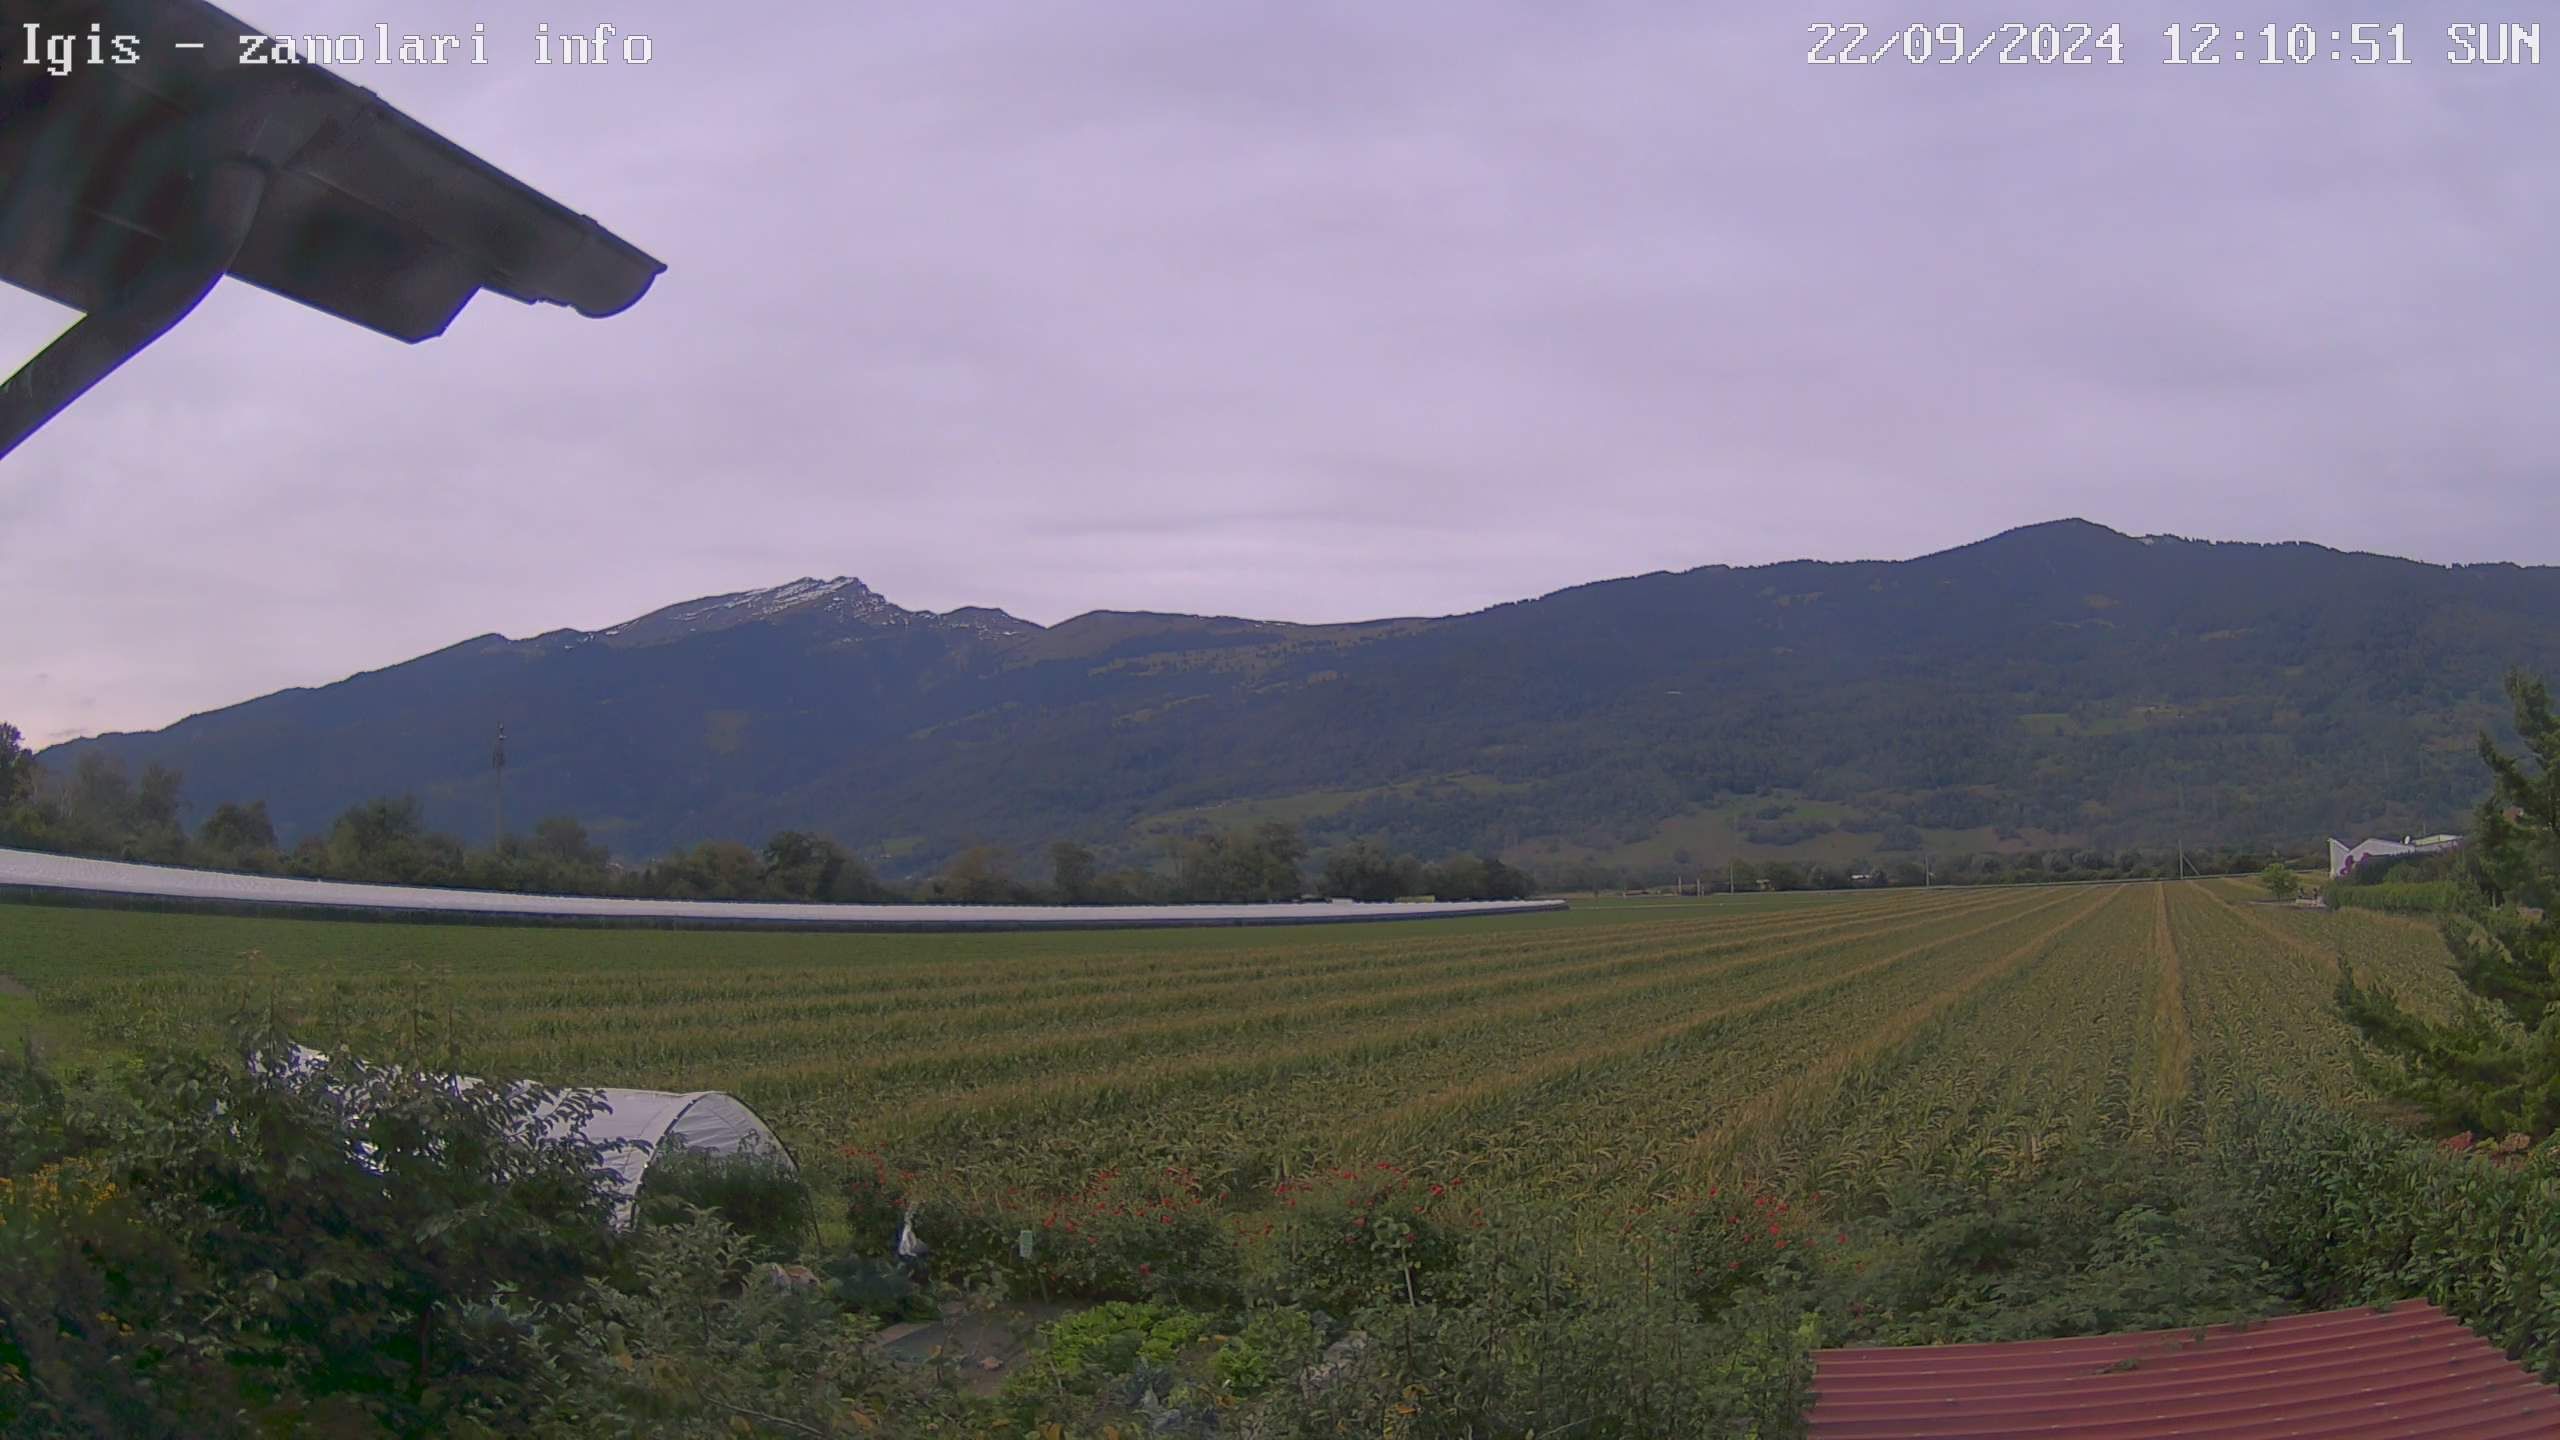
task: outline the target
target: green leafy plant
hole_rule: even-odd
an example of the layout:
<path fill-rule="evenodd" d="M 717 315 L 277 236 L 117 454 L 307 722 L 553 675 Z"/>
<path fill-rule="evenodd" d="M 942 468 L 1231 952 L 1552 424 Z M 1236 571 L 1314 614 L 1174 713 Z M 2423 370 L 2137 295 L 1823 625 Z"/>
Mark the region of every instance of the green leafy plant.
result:
<path fill-rule="evenodd" d="M 1307 1312 L 1295 1307 L 1278 1307 L 1256 1311 L 1239 1333 L 1226 1341 L 1211 1359 L 1212 1372 L 1229 1393 L 1243 1397 L 1257 1396 L 1315 1363 L 1323 1348 L 1324 1338 Z"/>
<path fill-rule="evenodd" d="M 2560 1126 L 2560 909 L 2560 719 L 2543 682 L 2513 671 L 2505 680 L 2517 727 L 2533 763 L 2505 755 L 2484 732 L 2478 750 L 2494 781 L 2465 854 L 2466 890 L 2441 932 L 2468 997 L 2452 1019 L 2436 1020 L 2414 1013 L 2386 988 L 2360 980 L 2352 966 L 2342 961 L 2337 997 L 2342 1014 L 2400 1067 L 2378 1076 L 2382 1084 L 2425 1106 L 2448 1128 L 2547 1135 Z"/>
<path fill-rule="evenodd" d="M 1157 1367 L 1169 1366 L 1182 1351 L 1210 1333 L 1207 1319 L 1197 1313 L 1147 1302 L 1112 1301 L 1055 1322 L 1045 1330 L 1045 1363 L 1053 1374 L 1072 1384 L 1123 1375 L 1140 1364 Z"/>
<path fill-rule="evenodd" d="M 2482 1146 L 2466 1134 L 2430 1146 L 2385 1127 L 2282 1096 L 2250 1095 L 2235 1106 L 2212 1151 L 2217 1174 L 2249 1239 L 2276 1272 L 2291 1277 L 2308 1307 L 2357 1305 L 2418 1296 L 2434 1301 L 2546 1376 L 2560 1381 L 2560 1141 L 2532 1145 L 2520 1135 Z"/>
<path fill-rule="evenodd" d="M 712 1211 L 753 1244 L 761 1258 L 780 1261 L 799 1255 L 815 1234 L 817 1216 L 813 1198 L 795 1168 L 780 1157 L 750 1152 L 712 1153 L 675 1146 L 652 1156 L 638 1200 L 638 1221 L 643 1224 L 666 1224 L 693 1209 Z"/>
<path fill-rule="evenodd" d="M 1448 1183 L 1429 1181 L 1389 1162 L 1373 1162 L 1368 1168 L 1344 1167 L 1273 1187 L 1284 1206 L 1275 1223 L 1285 1229 L 1278 1242 L 1286 1261 L 1279 1283 L 1282 1298 L 1340 1316 L 1379 1302 L 1414 1304 L 1441 1298 L 1455 1282 L 1464 1248 L 1462 1233 L 1481 1219 Z"/>

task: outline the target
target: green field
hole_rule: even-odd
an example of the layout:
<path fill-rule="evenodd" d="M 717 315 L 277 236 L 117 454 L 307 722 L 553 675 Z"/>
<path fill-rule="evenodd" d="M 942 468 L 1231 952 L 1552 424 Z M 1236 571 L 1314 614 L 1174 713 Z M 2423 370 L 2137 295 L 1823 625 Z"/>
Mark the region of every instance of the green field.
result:
<path fill-rule="evenodd" d="M 1774 896 L 1603 906 L 1525 918 L 1317 928 L 1023 935 L 797 935 L 334 923 L 0 905 L 0 1043 L 29 1025 L 55 1051 L 112 1051 L 206 1025 L 241 1005 L 287 1013 L 314 1045 L 449 1050 L 471 1071 L 577 1083 L 731 1090 L 755 1105 L 821 1176 L 859 1145 L 948 1185 L 1071 1189 L 1097 1170 L 1176 1165 L 1236 1191 L 1321 1167 L 1389 1162 L 1524 1198 L 1645 1197 L 1743 1175 L 1807 1192 L 1914 1172 L 1996 1173 L 2062 1143 L 2194 1135 L 2244 1081 L 2358 1107 L 2357 1042 L 2331 1009 L 2338 955 L 2440 1009 L 2456 991 L 2431 932 L 2396 916 L 2253 907 L 2254 886 L 2214 882 Z"/>

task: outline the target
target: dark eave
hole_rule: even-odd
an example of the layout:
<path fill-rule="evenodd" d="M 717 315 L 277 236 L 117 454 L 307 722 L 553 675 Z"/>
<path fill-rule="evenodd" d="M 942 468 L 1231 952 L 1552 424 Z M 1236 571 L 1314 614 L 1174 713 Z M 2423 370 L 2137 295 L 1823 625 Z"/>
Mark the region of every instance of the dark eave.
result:
<path fill-rule="evenodd" d="M 415 343 L 440 334 L 479 289 L 604 317 L 630 307 L 665 267 L 600 225 L 503 173 L 365 90 L 314 64 L 242 65 L 240 37 L 259 32 L 200 0 L 0 0 L 0 278 L 86 313 L 108 305 L 143 275 L 192 216 L 189 178 L 228 146 L 272 167 L 264 200 L 228 272 L 240 279 L 391 337 Z M 48 35 L 139 37 L 139 63 L 77 64 L 61 77 L 25 62 L 26 24 Z"/>

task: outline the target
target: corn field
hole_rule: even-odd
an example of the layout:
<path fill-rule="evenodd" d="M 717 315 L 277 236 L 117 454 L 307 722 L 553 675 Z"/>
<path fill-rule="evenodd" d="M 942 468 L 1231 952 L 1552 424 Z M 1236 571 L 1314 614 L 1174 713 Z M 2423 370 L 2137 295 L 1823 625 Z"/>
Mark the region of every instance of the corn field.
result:
<path fill-rule="evenodd" d="M 1918 1173 L 2005 1174 L 2067 1144 L 2191 1144 L 2244 1082 L 2350 1106 L 2368 1103 L 2357 1040 L 2331 1009 L 2340 956 L 2438 1012 L 2458 993 L 2432 931 L 2401 916 L 2262 907 L 2248 885 L 2210 882 L 1746 897 L 1513 918 L 1305 929 L 990 935 L 800 935 L 352 924 L 0 905 L 0 972 L 30 989 L 52 1037 L 103 1050 L 203 1028 L 238 1008 L 283 1012 L 315 1043 L 432 1053 L 474 1073 L 740 1094 L 819 1170 L 850 1145 L 956 1186 L 1069 1186 L 1099 1170 L 1176 1168 L 1238 1190 L 1384 1159 L 1495 1194 L 1627 1202 L 1743 1176 L 1808 1191 L 1847 1191 Z"/>

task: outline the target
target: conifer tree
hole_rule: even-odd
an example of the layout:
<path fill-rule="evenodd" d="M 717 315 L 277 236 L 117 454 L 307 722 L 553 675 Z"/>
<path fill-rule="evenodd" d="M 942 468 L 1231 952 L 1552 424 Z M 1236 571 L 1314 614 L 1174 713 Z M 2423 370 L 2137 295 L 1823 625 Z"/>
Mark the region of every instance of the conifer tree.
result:
<path fill-rule="evenodd" d="M 2456 973 L 2468 992 L 2452 1021 L 2437 1021 L 2411 1013 L 2388 989 L 2361 982 L 2342 959 L 2338 999 L 2345 1016 L 2400 1066 L 2386 1077 L 2396 1092 L 2427 1107 L 2445 1126 L 2488 1134 L 2526 1133 L 2539 1138 L 2560 1129 L 2560 916 L 2553 907 L 2560 894 L 2560 726 L 2547 685 L 2520 672 L 2509 672 L 2505 686 L 2527 757 L 2508 756 L 2483 732 L 2477 744 L 2494 782 L 2465 847 L 2460 898 L 2441 928 Z"/>

